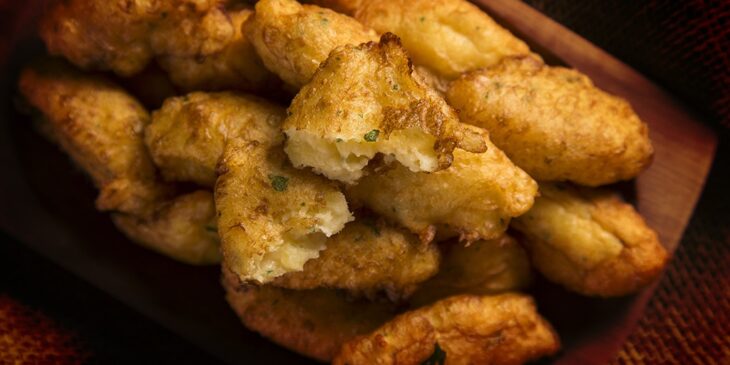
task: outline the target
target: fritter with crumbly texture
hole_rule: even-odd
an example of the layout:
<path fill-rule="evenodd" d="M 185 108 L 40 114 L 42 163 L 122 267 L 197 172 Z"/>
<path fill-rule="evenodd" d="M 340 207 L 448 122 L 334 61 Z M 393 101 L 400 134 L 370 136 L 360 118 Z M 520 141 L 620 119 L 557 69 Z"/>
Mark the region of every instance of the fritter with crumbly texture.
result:
<path fill-rule="evenodd" d="M 417 285 L 435 275 L 439 268 L 440 254 L 435 244 L 422 245 L 416 236 L 404 230 L 388 224 L 381 220 L 377 221 L 370 217 L 358 217 L 355 221 L 346 225 L 344 229 L 327 240 L 325 250 L 320 253 L 320 257 L 306 262 L 303 271 L 288 273 L 274 280 L 272 285 L 294 289 L 313 289 L 319 287 L 346 289 L 350 292 L 364 293 L 367 297 L 375 297 L 379 292 L 384 290 L 390 299 L 396 301 L 406 297 L 416 289 Z"/>
<path fill-rule="evenodd" d="M 194 56 L 202 57 L 221 51 L 234 35 L 233 27 L 223 10 L 226 0 L 181 0 L 165 1 L 135 0 L 70 0 L 58 2 L 41 21 L 40 34 L 51 54 L 62 55 L 81 68 L 111 70 L 120 75 L 127 76 L 140 72 L 155 55 Z"/>
<path fill-rule="evenodd" d="M 148 125 L 145 134 L 145 141 L 155 163 L 167 181 L 188 181 L 212 187 L 217 179 L 216 166 L 222 155 L 226 141 L 238 137 L 268 145 L 279 144 L 284 140 L 279 126 L 286 115 L 284 108 L 253 96 L 228 92 L 209 93 L 195 92 L 187 95 L 167 99 L 161 108 L 152 114 L 152 123 Z"/>
<path fill-rule="evenodd" d="M 265 66 L 296 90 L 307 84 L 319 66 L 336 47 L 348 44 L 356 45 L 377 39 L 376 33 L 368 29 L 354 19 L 327 9 L 311 5 L 302 5 L 293 0 L 262 0 L 257 2 L 254 15 L 244 25 L 244 32 L 262 59 Z"/>
<path fill-rule="evenodd" d="M 149 114 L 137 101 L 120 88 L 103 78 L 81 73 L 64 63 L 55 60 L 42 62 L 24 70 L 20 79 L 20 89 L 30 104 L 44 115 L 44 130 L 89 174 L 100 192 L 97 202 L 97 209 L 113 211 L 112 217 L 119 229 L 136 242 L 180 261 L 196 264 L 209 264 L 219 261 L 217 236 L 215 232 L 215 212 L 211 193 L 203 191 L 175 197 L 175 189 L 156 180 L 154 167 L 144 145 L 142 133 L 149 121 Z"/>
<path fill-rule="evenodd" d="M 533 300 L 527 295 L 503 294 L 496 296 L 478 296 L 466 295 L 450 297 L 426 307 L 403 313 L 366 336 L 361 336 L 345 344 L 333 361 L 334 365 L 385 364 L 421 364 L 437 352 L 439 357 L 445 357 L 445 364 L 481 364 L 516 365 L 547 355 L 554 354 L 559 348 L 559 339 L 548 323 L 537 313 Z"/>
<path fill-rule="evenodd" d="M 376 154 L 381 153 L 388 159 L 395 159 L 412 171 L 424 171 L 431 172 L 447 168 L 451 163 L 453 150 L 458 147 L 471 152 L 480 153 L 485 151 L 484 131 L 467 128 L 460 123 L 455 112 L 438 94 L 415 77 L 407 54 L 393 34 L 385 34 L 379 43 L 372 42 L 356 46 L 342 46 L 333 51 L 314 76 L 311 82 L 301 89 L 288 109 L 289 114 L 282 127 L 287 136 L 286 152 L 295 167 L 308 166 L 331 179 L 353 184 L 362 176 L 364 168 Z"/>
<path fill-rule="evenodd" d="M 329 5 L 346 12 L 362 23 L 380 33 L 391 32 L 399 36 L 412 58 L 414 63 L 429 69 L 439 76 L 452 81 L 464 72 L 494 65 L 506 57 L 526 55 L 530 53 L 528 46 L 505 29 L 472 3 L 462 0 L 314 0 L 324 6 Z"/>
<path fill-rule="evenodd" d="M 633 178 L 650 164 L 653 152 L 647 128 L 625 100 L 601 91 L 584 75 L 575 70 L 544 65 L 541 61 L 530 57 L 508 59 L 494 67 L 469 73 L 454 81 L 448 93 L 449 104 L 460 110 L 461 121 L 488 129 L 494 143 L 500 148 L 519 166 L 539 181 L 571 181 L 582 185 L 595 186 Z"/>
<path fill-rule="evenodd" d="M 47 124 L 43 129 L 50 132 L 52 138 L 92 179 L 100 191 L 96 203 L 97 209 L 105 211 L 117 211 L 130 214 L 147 215 L 154 209 L 155 201 L 168 194 L 167 189 L 155 183 L 155 169 L 144 145 L 142 134 L 150 119 L 149 114 L 141 104 L 116 85 L 102 77 L 83 74 L 60 60 L 43 60 L 23 70 L 20 77 L 19 88 L 28 103 L 42 113 Z"/>
<path fill-rule="evenodd" d="M 120 213 L 112 213 L 112 219 L 118 229 L 134 241 L 146 247 L 185 263 L 202 265 L 207 264 L 214 264 L 220 262 L 219 245 L 219 239 L 217 235 L 215 209 L 212 192 L 202 190 L 183 195 L 159 204 L 152 216 L 146 218 Z"/>
<path fill-rule="evenodd" d="M 224 266 L 224 285 L 228 302 L 246 326 L 277 343 L 301 354 L 325 362 L 330 361 L 340 349 L 343 344 L 358 335 L 362 335 L 374 330 L 395 315 L 394 305 L 384 302 L 377 303 L 361 300 L 348 298 L 345 293 L 329 289 L 299 290 L 290 290 L 267 286 L 242 286 L 237 282 L 234 274 L 225 274 L 227 270 Z"/>
<path fill-rule="evenodd" d="M 455 242 L 448 242 L 441 245 L 444 249 L 443 259 L 437 275 L 422 284 L 409 300 L 412 306 L 422 306 L 450 296 L 461 294 L 489 295 L 524 289 L 530 284 L 530 264 L 527 254 L 514 238 L 504 235 L 498 239 L 477 241 L 468 246 Z"/>
<path fill-rule="evenodd" d="M 483 142 L 488 146 L 486 153 L 472 153 L 458 149 L 454 151 L 454 160 L 450 168 L 432 173 L 416 173 L 399 164 L 362 178 L 358 184 L 347 189 L 348 198 L 355 204 L 366 206 L 377 213 L 407 228 L 427 242 L 437 233 L 442 237 L 453 232 L 459 235 L 462 241 L 470 242 L 479 239 L 493 239 L 498 237 L 507 229 L 510 218 L 523 214 L 532 206 L 538 184 L 514 164 L 484 136 Z"/>
<path fill-rule="evenodd" d="M 668 254 L 658 240 L 656 232 L 649 228 L 632 206 L 623 202 L 614 194 L 600 190 L 576 189 L 563 185 L 540 184 L 541 194 L 530 211 L 513 221 L 513 227 L 524 235 L 523 242 L 528 249 L 533 265 L 549 279 L 571 290 L 585 295 L 607 297 L 620 296 L 635 292 L 658 278 L 667 262 Z"/>
<path fill-rule="evenodd" d="M 218 215 L 218 231 L 222 241 L 223 256 L 229 268 L 238 275 L 241 281 L 265 283 L 288 272 L 301 271 L 308 260 L 318 257 L 321 250 L 325 249 L 326 238 L 340 231 L 348 221 L 353 219 L 344 196 L 333 183 L 310 172 L 296 169 L 287 164 L 286 157 L 280 146 L 271 147 L 242 139 L 228 141 L 219 168 L 219 176 L 215 189 L 215 202 Z"/>
<path fill-rule="evenodd" d="M 188 91 L 199 90 L 211 91 L 217 90 L 266 91 L 275 90 L 281 83 L 278 78 L 266 69 L 251 43 L 242 33 L 241 29 L 244 22 L 253 14 L 253 10 L 249 8 L 241 8 L 228 11 L 234 33 L 226 45 L 219 51 L 205 56 L 193 55 L 174 56 L 170 55 L 158 57 L 158 62 L 169 72 L 171 80 L 177 85 Z"/>

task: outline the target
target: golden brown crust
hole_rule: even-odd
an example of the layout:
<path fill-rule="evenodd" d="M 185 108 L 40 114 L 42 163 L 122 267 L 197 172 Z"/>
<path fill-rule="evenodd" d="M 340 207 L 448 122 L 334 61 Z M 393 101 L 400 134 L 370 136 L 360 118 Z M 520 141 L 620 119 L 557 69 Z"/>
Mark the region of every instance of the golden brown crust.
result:
<path fill-rule="evenodd" d="M 382 364 L 420 364 L 434 353 L 436 343 L 445 353 L 445 364 L 496 364 L 503 365 L 520 364 L 556 352 L 560 346 L 557 336 L 549 325 L 536 311 L 533 301 L 529 296 L 514 294 L 505 294 L 496 296 L 474 296 L 466 295 L 451 297 L 426 307 L 403 313 L 366 336 L 361 336 L 345 344 L 333 361 L 335 365 Z"/>
<path fill-rule="evenodd" d="M 254 13 L 251 8 L 246 7 L 238 9 L 234 9 L 227 12 L 234 32 L 229 41 L 217 52 L 206 55 L 161 56 L 157 58 L 161 66 L 169 72 L 171 80 L 177 85 L 188 91 L 199 90 L 213 91 L 217 90 L 272 91 L 280 86 L 281 81 L 264 67 L 252 44 L 242 33 L 242 24 Z"/>
<path fill-rule="evenodd" d="M 530 57 L 507 59 L 495 67 L 471 72 L 454 81 L 447 95 L 450 104 L 459 109 L 462 122 L 476 125 L 489 130 L 493 142 L 500 148 L 518 165 L 539 181 L 572 181 L 582 185 L 595 186 L 633 178 L 650 164 L 653 152 L 647 128 L 625 100 L 601 91 L 584 75 L 575 70 L 544 65 L 540 60 Z"/>
<path fill-rule="evenodd" d="M 340 231 L 352 218 L 343 195 L 334 184 L 310 172 L 295 169 L 286 163 L 286 156 L 279 146 L 271 146 L 241 139 L 235 139 L 228 142 L 219 166 L 219 176 L 215 189 L 215 199 L 218 216 L 218 231 L 221 237 L 223 257 L 229 268 L 245 282 L 250 281 L 264 283 L 290 271 L 301 271 L 305 262 L 318 256 L 325 247 L 326 238 Z"/>
<path fill-rule="evenodd" d="M 132 215 L 118 213 L 112 214 L 112 219 L 118 229 L 134 241 L 146 247 L 183 262 L 196 265 L 214 264 L 220 262 L 219 243 L 215 220 L 215 210 L 212 192 L 202 190 L 179 196 L 156 207 L 155 212 L 149 217 L 143 218 Z"/>
<path fill-rule="evenodd" d="M 274 280 L 272 285 L 293 289 L 313 289 L 319 287 L 343 289 L 364 294 L 371 298 L 383 289 L 391 300 L 397 300 L 407 297 L 419 284 L 434 275 L 439 270 L 440 253 L 435 244 L 422 245 L 417 237 L 404 230 L 397 228 L 382 221 L 376 221 L 370 217 L 358 217 L 355 221 L 347 224 L 342 231 L 328 239 L 326 243 L 327 248 L 321 252 L 319 258 L 310 260 L 304 266 L 303 271 L 288 273 Z"/>
<path fill-rule="evenodd" d="M 454 110 L 433 90 L 427 86 L 415 75 L 407 54 L 393 34 L 385 34 L 379 43 L 372 42 L 356 46 L 342 46 L 333 51 L 308 84 L 302 88 L 293 101 L 283 127 L 288 136 L 287 153 L 296 166 L 309 166 L 331 178 L 353 184 L 362 174 L 361 170 L 376 153 L 390 155 L 414 171 L 434 171 L 446 168 L 451 164 L 453 150 L 457 147 L 471 152 L 480 153 L 485 151 L 484 131 L 465 127 L 460 123 Z M 332 155 L 326 159 L 301 156 L 300 145 L 307 143 L 305 137 L 321 141 Z M 352 162 L 356 161 L 358 166 L 344 168 Z M 339 168 L 347 170 L 347 174 L 338 173 Z M 354 150 L 348 151 L 340 146 L 347 146 Z M 335 166 L 328 165 L 330 158 Z"/>
<path fill-rule="evenodd" d="M 155 163 L 167 181 L 188 181 L 212 187 L 217 177 L 216 166 L 223 153 L 224 146 L 228 140 L 239 137 L 257 141 L 262 144 L 279 144 L 284 140 L 280 130 L 280 125 L 285 116 L 284 108 L 253 96 L 228 92 L 210 93 L 195 92 L 187 95 L 167 99 L 160 110 L 153 113 L 152 123 L 147 126 L 145 133 L 145 141 Z"/>
<path fill-rule="evenodd" d="M 348 44 L 356 45 L 377 39 L 377 35 L 352 18 L 318 6 L 302 5 L 292 0 L 262 0 L 257 2 L 254 15 L 244 25 L 244 32 L 262 59 L 265 66 L 296 90 L 306 84 L 331 51 L 337 47 Z"/>
<path fill-rule="evenodd" d="M 485 136 L 484 141 L 488 147 L 487 152 L 479 154 L 458 150 L 454 150 L 454 161 L 448 169 L 432 173 L 415 173 L 400 165 L 362 178 L 357 185 L 347 188 L 348 198 L 357 204 L 364 205 L 385 217 L 428 239 L 436 232 L 441 236 L 455 231 L 464 241 L 498 238 L 506 229 L 510 218 L 521 215 L 531 207 L 537 191 L 537 184 L 523 171 L 517 167 Z"/>
<path fill-rule="evenodd" d="M 289 349 L 324 362 L 331 360 L 340 349 L 343 344 L 356 336 L 370 332 L 392 317 L 395 312 L 393 305 L 388 303 L 375 303 L 354 299 L 349 299 L 344 293 L 326 289 L 302 290 L 291 290 L 265 286 L 260 287 L 242 286 L 235 280 L 235 275 L 227 274 L 225 266 L 223 283 L 226 290 L 226 297 L 229 303 L 246 327 Z"/>
<path fill-rule="evenodd" d="M 179 0 L 163 2 L 144 0 L 91 0 L 60 1 L 43 19 L 40 26 L 40 34 L 51 54 L 62 55 L 81 68 L 111 70 L 121 75 L 127 76 L 140 72 L 155 55 L 194 56 L 202 57 L 221 51 L 234 35 L 233 27 L 223 10 L 224 0 Z"/>
<path fill-rule="evenodd" d="M 116 85 L 101 77 L 83 74 L 58 60 L 45 60 L 23 70 L 19 83 L 21 92 L 31 106 L 39 110 L 44 116 L 47 123 L 45 130 L 49 131 L 55 141 L 89 174 L 100 191 L 96 207 L 101 210 L 109 210 L 142 215 L 148 214 L 154 207 L 155 201 L 168 195 L 168 189 L 156 183 L 154 167 L 143 143 L 142 134 L 151 117 L 141 104 Z"/>
<path fill-rule="evenodd" d="M 658 240 L 656 232 L 649 228 L 632 206 L 623 202 L 614 194 L 605 191 L 585 189 L 578 190 L 562 185 L 540 184 L 541 196 L 530 211 L 513 222 L 513 227 L 522 233 L 523 242 L 529 250 L 533 265 L 547 278 L 583 295 L 610 297 L 633 293 L 657 279 L 666 265 L 668 258 L 667 252 Z"/>
<path fill-rule="evenodd" d="M 477 241 L 468 246 L 452 241 L 441 245 L 444 249 L 443 259 L 437 275 L 422 284 L 409 300 L 411 306 L 419 307 L 453 295 L 463 294 L 482 295 L 489 295 L 524 289 L 529 285 L 531 268 L 527 254 L 514 238 L 504 235 L 498 239 Z"/>
<path fill-rule="evenodd" d="M 486 14 L 473 4 L 464 0 L 315 0 L 314 3 L 331 8 L 352 16 L 362 23 L 380 33 L 390 32 L 399 36 L 412 58 L 415 64 L 429 70 L 436 77 L 451 81 L 464 72 L 494 65 L 506 57 L 528 55 L 530 52 L 528 46 L 499 25 Z"/>

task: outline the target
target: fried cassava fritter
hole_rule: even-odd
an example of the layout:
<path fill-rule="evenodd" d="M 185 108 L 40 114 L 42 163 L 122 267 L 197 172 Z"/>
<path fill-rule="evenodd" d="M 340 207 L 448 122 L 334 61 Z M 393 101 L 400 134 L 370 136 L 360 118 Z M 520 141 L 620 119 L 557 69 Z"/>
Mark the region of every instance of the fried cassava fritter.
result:
<path fill-rule="evenodd" d="M 195 192 L 181 195 L 158 204 L 153 215 L 149 217 L 142 217 L 120 213 L 112 213 L 112 219 L 118 229 L 134 241 L 144 246 L 180 261 L 192 264 L 214 264 L 220 262 L 219 239 L 217 235 L 215 209 L 212 192 L 200 190 Z"/>
<path fill-rule="evenodd" d="M 321 250 L 325 249 L 326 239 L 341 230 L 347 222 L 353 219 L 344 196 L 336 185 L 308 171 L 295 169 L 289 165 L 280 146 L 271 146 L 243 139 L 235 139 L 228 142 L 219 166 L 219 176 L 215 188 L 215 202 L 218 215 L 218 231 L 222 241 L 223 257 L 229 268 L 244 282 L 266 283 L 288 272 L 301 271 L 308 260 L 318 257 Z"/>
<path fill-rule="evenodd" d="M 119 228 L 134 241 L 180 261 L 197 264 L 216 263 L 219 259 L 212 194 L 204 191 L 178 196 L 173 187 L 157 181 L 155 168 L 145 148 L 142 134 L 150 119 L 149 115 L 141 104 L 119 87 L 104 78 L 81 73 L 60 61 L 48 60 L 25 69 L 20 78 L 20 89 L 29 104 L 42 113 L 46 132 L 90 176 L 100 191 L 97 201 L 97 209 L 113 212 L 112 218 Z"/>
<path fill-rule="evenodd" d="M 324 362 L 329 361 L 338 353 L 342 345 L 356 336 L 365 334 L 373 330 L 395 315 L 395 308 L 392 304 L 383 302 L 376 303 L 360 299 L 350 299 L 345 293 L 331 289 L 291 290 L 267 286 L 243 286 L 236 281 L 235 274 L 225 274 L 225 265 L 223 283 L 226 290 L 226 298 L 245 326 L 281 345 L 301 354 Z"/>
<path fill-rule="evenodd" d="M 439 245 L 445 248 L 443 258 L 437 275 L 422 284 L 409 300 L 410 305 L 417 307 L 428 304 L 458 294 L 489 295 L 525 289 L 530 284 L 530 262 L 524 249 L 519 245 L 515 239 L 507 235 L 501 237 L 493 240 L 479 240 L 467 246 L 457 242 L 448 242 Z"/>
<path fill-rule="evenodd" d="M 465 72 L 494 65 L 506 57 L 529 55 L 530 51 L 527 45 L 498 24 L 471 2 L 464 0 L 315 0 L 310 2 L 329 7 L 349 15 L 381 34 L 391 32 L 401 38 L 403 45 L 412 57 L 414 64 L 425 69 L 424 73 L 431 76 L 436 89 L 442 91 L 446 90 L 446 82 L 455 79 Z"/>
<path fill-rule="evenodd" d="M 103 77 L 83 74 L 60 60 L 42 60 L 22 71 L 19 82 L 20 91 L 28 103 L 42 114 L 52 138 L 92 179 L 100 191 L 96 204 L 98 209 L 104 211 L 118 211 L 131 214 L 144 215 L 151 211 L 155 202 L 168 193 L 155 182 L 155 169 L 143 143 L 142 134 L 150 119 L 149 114 L 141 104 L 118 86 Z"/>
<path fill-rule="evenodd" d="M 356 45 L 377 39 L 377 34 L 350 17 L 317 6 L 300 4 L 292 0 L 262 0 L 257 2 L 254 15 L 244 25 L 244 31 L 263 61 L 265 66 L 296 90 L 305 85 L 311 78 L 319 66 L 336 47 L 348 44 Z"/>
<path fill-rule="evenodd" d="M 242 24 L 253 15 L 253 10 L 248 7 L 240 7 L 226 12 L 233 29 L 233 35 L 219 51 L 204 55 L 195 54 L 191 55 L 161 55 L 157 57 L 158 61 L 164 69 L 168 71 L 172 81 L 187 91 L 200 90 L 210 91 L 223 90 L 258 91 L 270 92 L 281 86 L 281 81 L 264 67 L 263 63 L 255 51 L 253 45 L 242 32 Z M 228 22 L 228 18 L 222 21 Z"/>
<path fill-rule="evenodd" d="M 653 151 L 648 135 L 648 129 L 625 100 L 601 91 L 584 75 L 575 70 L 544 65 L 540 60 L 530 57 L 508 59 L 494 67 L 468 73 L 453 83 L 447 95 L 449 103 L 459 110 L 462 122 L 476 125 L 489 130 L 492 141 L 518 165 L 538 181 L 571 181 L 582 185 L 597 186 L 635 177 L 650 164 Z"/>
<path fill-rule="evenodd" d="M 483 131 L 467 128 L 460 123 L 455 112 L 438 94 L 415 77 L 407 54 L 393 34 L 385 34 L 379 43 L 372 42 L 356 46 L 343 46 L 333 51 L 308 84 L 300 90 L 288 110 L 289 114 L 282 127 L 287 135 L 286 153 L 296 167 L 308 166 L 327 177 L 349 183 L 357 182 L 368 162 L 379 153 L 387 159 L 395 159 L 412 171 L 437 171 L 450 166 L 454 149 L 458 148 L 477 153 L 486 151 Z"/>
<path fill-rule="evenodd" d="M 367 335 L 361 336 L 346 343 L 332 363 L 337 365 L 382 364 L 420 364 L 433 356 L 435 352 L 442 352 L 438 357 L 444 357 L 444 364 L 476 364 L 515 365 L 555 353 L 559 348 L 559 339 L 548 323 L 537 313 L 533 300 L 529 296 L 516 294 L 504 294 L 495 296 L 460 295 L 441 300 L 431 305 L 403 313 Z"/>
<path fill-rule="evenodd" d="M 541 194 L 530 211 L 513 221 L 513 227 L 523 234 L 522 240 L 529 251 L 533 265 L 549 279 L 583 295 L 610 297 L 624 295 L 635 292 L 658 278 L 667 262 L 668 254 L 657 238 L 657 234 L 649 227 L 631 205 L 625 203 L 614 194 L 605 191 L 586 189 L 577 189 L 564 185 L 540 184 Z"/>
<path fill-rule="evenodd" d="M 343 230 L 326 240 L 326 249 L 321 252 L 319 258 L 307 261 L 302 271 L 288 273 L 274 280 L 273 285 L 294 289 L 313 289 L 319 287 L 345 289 L 352 293 L 362 293 L 373 298 L 380 291 L 385 291 L 388 297 L 396 301 L 408 296 L 416 289 L 417 285 L 435 275 L 439 269 L 440 253 L 435 244 L 424 245 L 411 233 L 380 220 L 376 221 L 371 217 L 357 217 L 354 222 L 348 223 Z"/>
<path fill-rule="evenodd" d="M 456 234 L 464 241 L 469 242 L 478 239 L 491 239 L 499 237 L 507 228 L 510 218 L 521 215 L 531 207 L 537 191 L 537 183 L 508 159 L 485 135 L 483 140 L 488 149 L 483 153 L 473 153 L 461 150 L 454 150 L 454 160 L 449 168 L 431 173 L 415 173 L 400 164 L 369 175 L 361 179 L 358 184 L 348 188 L 347 193 L 350 200 L 359 205 L 363 205 L 419 235 L 425 241 L 430 241 L 436 233 L 440 236 Z"/>
<path fill-rule="evenodd" d="M 222 156 L 224 147 L 228 140 L 239 137 L 265 144 L 280 144 L 283 140 L 280 125 L 285 116 L 284 108 L 254 96 L 227 92 L 209 93 L 196 92 L 186 95 L 167 99 L 161 108 L 152 114 L 152 123 L 146 128 L 145 141 L 155 163 L 167 181 L 188 181 L 211 187 L 216 183 L 216 165 Z"/>

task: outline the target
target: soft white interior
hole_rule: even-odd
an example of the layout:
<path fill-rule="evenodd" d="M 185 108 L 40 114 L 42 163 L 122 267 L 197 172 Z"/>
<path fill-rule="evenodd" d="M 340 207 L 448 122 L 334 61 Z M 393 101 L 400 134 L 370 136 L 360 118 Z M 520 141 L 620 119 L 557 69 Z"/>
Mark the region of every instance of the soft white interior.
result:
<path fill-rule="evenodd" d="M 304 207 L 299 207 L 286 216 L 282 217 L 282 225 L 287 226 L 287 221 L 309 219 L 313 216 L 315 220 L 315 225 L 305 231 L 293 229 L 283 234 L 279 243 L 275 248 L 264 255 L 258 275 L 254 278 L 263 283 L 267 282 L 288 272 L 301 271 L 308 260 L 319 257 L 319 252 L 326 248 L 326 239 L 343 229 L 346 223 L 354 219 L 348 208 L 346 200 L 343 194 L 339 192 L 330 192 L 325 195 L 323 207 L 313 204 L 311 205 L 320 207 L 315 213 Z"/>
<path fill-rule="evenodd" d="M 338 137 L 325 139 L 303 130 L 290 129 L 284 132 L 288 135 L 285 151 L 293 165 L 299 168 L 306 166 L 311 167 L 314 171 L 332 179 L 351 184 L 357 181 L 363 174 L 362 170 L 377 153 L 382 153 L 388 157 L 392 157 L 414 172 L 425 171 L 431 172 L 436 170 L 438 166 L 438 159 L 434 149 L 435 137 L 416 129 L 393 131 L 387 140 L 381 136 L 376 142 L 367 142 L 364 137 L 352 138 Z"/>

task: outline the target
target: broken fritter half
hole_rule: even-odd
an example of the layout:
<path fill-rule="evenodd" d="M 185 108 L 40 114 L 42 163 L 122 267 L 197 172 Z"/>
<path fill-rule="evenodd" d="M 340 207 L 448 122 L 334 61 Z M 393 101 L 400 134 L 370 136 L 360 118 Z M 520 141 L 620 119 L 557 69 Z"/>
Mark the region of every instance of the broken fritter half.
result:
<path fill-rule="evenodd" d="M 327 238 L 342 230 L 346 223 L 353 219 L 344 196 L 336 185 L 325 179 L 310 172 L 296 169 L 290 166 L 280 146 L 271 146 L 243 139 L 237 139 L 228 142 L 219 166 L 219 176 L 215 189 L 215 201 L 218 214 L 218 231 L 222 241 L 223 257 L 230 269 L 244 282 L 266 283 L 288 272 L 301 271 L 308 260 L 318 257 L 320 251 L 325 250 Z"/>
<path fill-rule="evenodd" d="M 382 154 L 385 160 L 396 160 L 412 171 L 438 171 L 451 165 L 453 151 L 456 147 L 475 153 L 485 152 L 486 148 L 483 138 L 484 133 L 461 126 L 455 112 L 437 93 L 414 76 L 413 69 L 407 54 L 393 34 L 385 34 L 379 43 L 372 42 L 356 46 L 344 46 L 333 51 L 314 76 L 311 82 L 301 89 L 291 104 L 283 128 L 287 136 L 286 151 L 294 166 L 301 168 L 306 166 L 327 177 L 347 183 L 355 183 L 363 174 L 363 170 L 377 154 Z"/>

